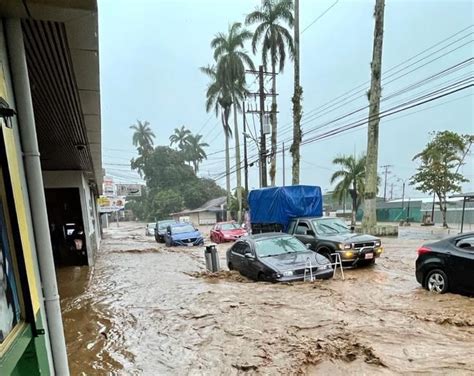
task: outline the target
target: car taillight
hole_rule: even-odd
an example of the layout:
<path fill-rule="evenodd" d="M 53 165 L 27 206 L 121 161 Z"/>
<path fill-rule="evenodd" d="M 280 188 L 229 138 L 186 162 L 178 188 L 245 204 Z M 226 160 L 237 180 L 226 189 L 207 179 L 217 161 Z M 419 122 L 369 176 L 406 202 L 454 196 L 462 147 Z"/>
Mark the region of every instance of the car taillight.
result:
<path fill-rule="evenodd" d="M 432 250 L 431 248 L 422 246 L 423 247 L 421 247 L 417 250 L 418 254 L 418 256 L 431 252 Z"/>

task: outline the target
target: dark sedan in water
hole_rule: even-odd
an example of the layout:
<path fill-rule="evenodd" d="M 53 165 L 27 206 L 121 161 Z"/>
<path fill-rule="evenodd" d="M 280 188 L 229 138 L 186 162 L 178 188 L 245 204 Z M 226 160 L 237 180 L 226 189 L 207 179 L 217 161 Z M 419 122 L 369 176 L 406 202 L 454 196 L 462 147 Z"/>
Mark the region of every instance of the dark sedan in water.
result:
<path fill-rule="evenodd" d="M 426 244 L 418 249 L 418 257 L 416 261 L 416 279 L 422 286 L 430 291 L 437 293 L 444 293 L 448 291 L 456 291 L 468 294 L 474 294 L 474 232 L 469 233 L 452 236 L 435 242 Z"/>
<path fill-rule="evenodd" d="M 325 257 L 312 251 L 307 249 L 306 246 L 293 236 L 282 233 L 266 233 L 246 237 L 239 240 L 227 251 L 227 265 L 230 270 L 237 270 L 243 275 L 255 280 L 278 282 L 283 282 L 299 280 L 303 280 L 305 276 L 305 270 L 307 270 L 307 277 L 312 276 L 319 279 L 327 279 L 333 277 L 333 269 L 329 260 Z"/>

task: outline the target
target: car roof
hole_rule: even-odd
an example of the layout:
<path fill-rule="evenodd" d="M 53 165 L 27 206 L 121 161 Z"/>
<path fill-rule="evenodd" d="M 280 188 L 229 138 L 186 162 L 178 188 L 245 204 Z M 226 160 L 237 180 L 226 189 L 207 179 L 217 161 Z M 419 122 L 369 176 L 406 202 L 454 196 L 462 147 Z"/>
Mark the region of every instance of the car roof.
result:
<path fill-rule="evenodd" d="M 171 223 L 170 226 L 173 227 L 178 227 L 191 226 L 191 224 L 190 223 L 180 222 L 174 222 L 176 223 Z"/>
<path fill-rule="evenodd" d="M 275 238 L 282 237 L 291 237 L 293 236 L 286 233 L 280 232 L 268 232 L 270 233 L 265 233 L 250 235 L 245 238 L 250 239 L 256 241 L 262 240 Z"/>
<path fill-rule="evenodd" d="M 165 220 L 160 220 L 156 222 L 158 223 L 171 223 L 176 222 L 176 221 L 172 219 L 169 219 Z"/>

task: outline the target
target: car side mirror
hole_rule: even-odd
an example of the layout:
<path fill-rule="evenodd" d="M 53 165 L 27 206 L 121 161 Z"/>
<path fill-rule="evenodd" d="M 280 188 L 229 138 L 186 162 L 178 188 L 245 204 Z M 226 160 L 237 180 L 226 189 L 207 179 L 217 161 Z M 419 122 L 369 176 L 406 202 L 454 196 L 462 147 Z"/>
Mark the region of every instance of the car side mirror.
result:
<path fill-rule="evenodd" d="M 246 253 L 245 252 L 244 257 L 248 259 L 252 259 L 255 257 L 250 253 Z"/>
<path fill-rule="evenodd" d="M 311 244 L 310 243 L 306 243 L 305 245 L 307 249 L 310 249 L 311 248 Z"/>

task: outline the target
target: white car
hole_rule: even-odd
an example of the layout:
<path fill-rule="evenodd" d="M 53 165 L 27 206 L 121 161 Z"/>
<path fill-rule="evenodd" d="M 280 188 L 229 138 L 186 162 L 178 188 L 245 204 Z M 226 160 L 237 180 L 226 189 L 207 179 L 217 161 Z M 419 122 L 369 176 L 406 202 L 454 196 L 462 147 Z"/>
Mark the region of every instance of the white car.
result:
<path fill-rule="evenodd" d="M 146 226 L 146 236 L 154 236 L 155 228 L 155 223 L 148 223 Z"/>

